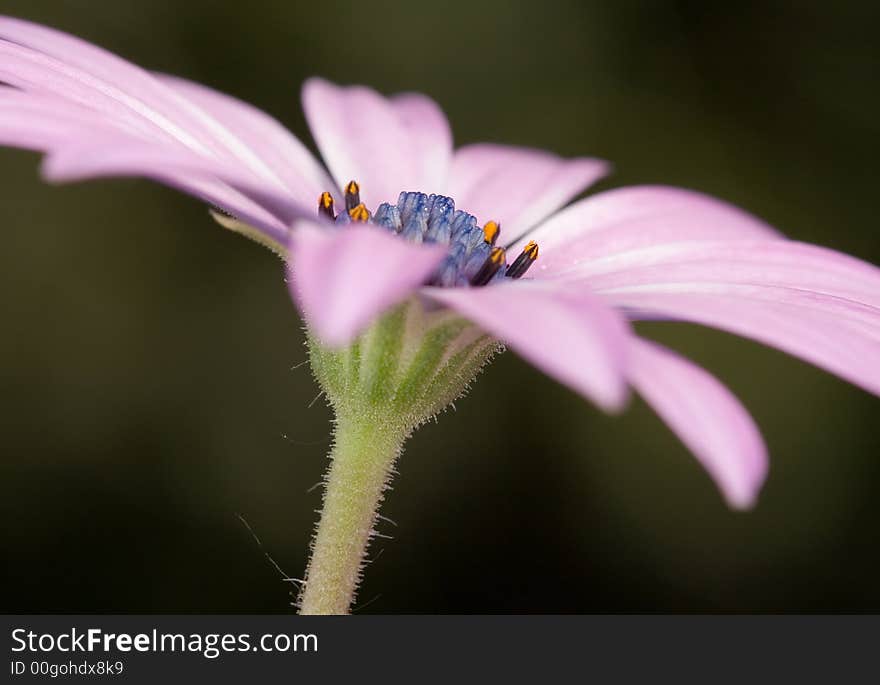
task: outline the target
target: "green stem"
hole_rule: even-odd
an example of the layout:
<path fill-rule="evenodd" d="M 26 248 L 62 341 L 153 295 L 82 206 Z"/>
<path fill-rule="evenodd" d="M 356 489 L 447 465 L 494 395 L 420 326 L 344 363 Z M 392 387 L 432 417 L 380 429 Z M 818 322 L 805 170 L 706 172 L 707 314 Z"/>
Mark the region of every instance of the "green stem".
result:
<path fill-rule="evenodd" d="M 335 441 L 325 485 L 324 502 L 299 603 L 301 614 L 344 614 L 350 611 L 380 503 L 395 461 L 410 432 L 462 394 L 473 377 L 498 348 L 498 344 L 446 309 L 426 309 L 417 297 L 384 314 L 345 349 L 328 349 L 310 334 L 309 346 L 312 369 L 336 415 Z"/>
<path fill-rule="evenodd" d="M 363 561 L 373 530 L 379 505 L 394 462 L 408 433 L 368 416 L 341 414 L 337 419 L 334 444 L 331 454 L 331 466 L 326 479 L 323 510 L 313 543 L 312 552 L 300 601 L 300 614 L 348 614 L 359 581 Z"/>

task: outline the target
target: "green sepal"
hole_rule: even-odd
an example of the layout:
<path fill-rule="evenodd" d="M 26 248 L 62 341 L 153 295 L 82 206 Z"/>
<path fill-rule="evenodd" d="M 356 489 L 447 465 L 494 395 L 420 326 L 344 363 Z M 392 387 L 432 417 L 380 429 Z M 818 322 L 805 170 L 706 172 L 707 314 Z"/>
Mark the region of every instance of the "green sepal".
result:
<path fill-rule="evenodd" d="M 436 415 L 463 394 L 484 365 L 501 349 L 500 345 L 467 320 L 446 309 L 430 308 L 416 296 L 385 313 L 347 347 L 337 349 L 326 347 L 312 334 L 308 339 L 312 369 L 328 400 L 338 414 L 370 416 L 378 422 L 405 428 L 407 432 Z"/>

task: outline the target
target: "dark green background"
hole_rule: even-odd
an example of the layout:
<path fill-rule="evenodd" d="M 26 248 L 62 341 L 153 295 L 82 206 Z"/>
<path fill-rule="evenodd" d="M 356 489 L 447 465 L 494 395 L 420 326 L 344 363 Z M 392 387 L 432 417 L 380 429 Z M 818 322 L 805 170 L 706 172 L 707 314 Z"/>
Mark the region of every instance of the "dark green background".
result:
<path fill-rule="evenodd" d="M 4 150 L 0 152 L 2 247 L 0 251 L 0 392 L 3 609 L 23 611 L 286 611 L 291 588 L 263 556 L 267 552 L 291 577 L 302 574 L 328 442 L 329 417 L 306 366 L 302 333 L 274 256 L 214 226 L 199 203 L 144 181 L 108 181 L 52 188 L 37 180 L 35 154 Z M 3 0 L 3 11 L 49 23 L 91 39 L 147 67 L 173 72 L 231 92 L 275 114 L 299 136 L 308 139 L 298 100 L 299 85 L 309 75 L 372 85 L 385 92 L 416 88 L 433 96 L 449 114 L 459 143 L 486 139 L 548 148 L 565 155 L 592 154 L 614 161 L 617 173 L 600 187 L 659 182 L 698 188 L 744 206 L 790 234 L 880 262 L 877 218 L 880 111 L 876 3 L 762 2 L 580 2 L 488 3 L 67 1 Z M 642 328 L 717 372 L 753 411 L 773 454 L 769 479 L 754 513 L 731 513 L 694 460 L 640 400 L 622 417 L 608 417 L 510 354 L 493 363 L 464 401 L 412 439 L 383 513 L 398 522 L 376 546 L 359 601 L 370 612 L 564 612 L 654 610 L 879 610 L 880 400 L 807 365 L 747 341 L 690 326 L 658 325 Z M 261 548 L 238 518 L 241 513 L 262 541 Z"/>

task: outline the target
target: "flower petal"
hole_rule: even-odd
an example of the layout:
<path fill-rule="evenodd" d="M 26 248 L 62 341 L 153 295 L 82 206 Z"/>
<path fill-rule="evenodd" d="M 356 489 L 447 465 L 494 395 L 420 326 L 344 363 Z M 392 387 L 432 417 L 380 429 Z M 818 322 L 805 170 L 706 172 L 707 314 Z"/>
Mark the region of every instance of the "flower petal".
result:
<path fill-rule="evenodd" d="M 418 185 L 412 188 L 440 189 L 446 181 L 449 173 L 453 151 L 452 131 L 444 113 L 436 103 L 426 96 L 418 93 L 403 93 L 391 97 L 391 102 L 405 128 L 409 130 L 413 147 L 414 162 L 417 167 L 416 175 Z"/>
<path fill-rule="evenodd" d="M 440 246 L 407 242 L 382 229 L 364 224 L 350 224 L 344 228 L 334 228 L 307 221 L 299 221 L 294 227 L 291 239 L 291 292 L 312 331 L 327 345 L 340 346 L 349 342 L 375 317 L 406 298 L 427 280 L 446 253 Z"/>
<path fill-rule="evenodd" d="M 293 218 L 312 215 L 314 211 L 294 202 L 285 191 L 265 187 L 248 174 L 242 174 L 238 168 L 219 160 L 211 160 L 187 151 L 124 138 L 115 139 L 104 134 L 97 140 L 84 139 L 54 150 L 45 158 L 42 168 L 44 177 L 51 182 L 66 182 L 102 177 L 140 176 L 150 178 L 200 198 L 228 212 L 241 221 L 264 231 L 270 240 L 283 245 L 287 243 L 289 232 L 287 226 Z"/>
<path fill-rule="evenodd" d="M 7 88 L 0 88 L 0 144 L 47 152 L 56 151 L 44 166 L 48 180 L 64 181 L 98 175 L 144 175 L 181 190 L 225 211 L 263 232 L 275 242 L 286 244 L 288 233 L 287 225 L 256 202 L 208 173 L 198 173 L 209 167 L 213 170 L 213 163 L 182 150 L 169 149 L 127 134 L 108 119 L 71 104 L 56 104 L 52 99 Z M 117 166 L 102 163 L 100 151 L 107 150 L 110 155 L 124 155 L 129 148 L 148 152 L 153 165 L 122 167 L 117 159 Z M 196 160 L 197 169 L 191 166 L 179 169 L 167 159 L 169 155 Z"/>
<path fill-rule="evenodd" d="M 628 373 L 632 385 L 696 457 L 713 478 L 731 507 L 742 509 L 752 507 L 768 470 L 767 450 L 757 427 L 748 412 L 731 392 L 715 378 L 700 367 L 659 345 L 634 338 Z"/>
<path fill-rule="evenodd" d="M 0 16 L 0 80 L 29 92 L 52 94 L 61 101 L 78 103 L 126 122 L 154 139 L 184 146 L 198 153 L 232 161 L 265 182 L 282 184 L 281 178 L 235 131 L 152 74 L 107 51 L 63 32 L 15 18 Z M 313 170 L 317 164 L 295 166 L 296 171 Z M 313 186 L 308 196 L 316 197 Z"/>
<path fill-rule="evenodd" d="M 581 265 L 576 272 L 585 284 L 613 305 L 626 308 L 634 318 L 662 317 L 699 323 L 748 337 L 790 353 L 833 373 L 873 393 L 880 394 L 880 269 L 860 260 L 825 248 L 788 241 L 779 240 L 714 243 L 681 243 L 623 253 Z"/>
<path fill-rule="evenodd" d="M 14 17 L 0 16 L 0 40 L 26 48 L 67 66 L 58 70 L 58 76 L 76 73 L 91 75 L 88 81 L 94 86 L 101 82 L 106 86 L 105 95 L 122 88 L 132 98 L 131 103 L 149 104 L 148 109 L 173 110 L 175 106 L 174 97 L 169 98 L 169 91 L 160 84 L 148 72 L 112 53 L 77 37 L 52 28 Z M 53 87 L 46 82 L 45 87 Z"/>
<path fill-rule="evenodd" d="M 755 287 L 744 292 L 741 286 L 718 286 L 715 292 L 700 291 L 700 284 L 684 284 L 678 292 L 661 288 L 622 290 L 611 293 L 601 293 L 611 304 L 628 309 L 634 318 L 654 318 L 657 314 L 677 320 L 703 324 L 746 337 L 779 349 L 826 370 L 876 395 L 880 395 L 880 310 L 855 303 L 819 294 Z"/>
<path fill-rule="evenodd" d="M 170 77 L 158 77 L 100 48 L 58 31 L 17 19 L 0 16 L 0 80 L 26 92 L 55 102 L 56 107 L 74 105 L 87 110 L 138 137 L 176 148 L 184 148 L 208 159 L 216 159 L 230 163 L 266 186 L 287 190 L 298 203 L 311 206 L 328 183 L 327 176 L 305 147 L 268 116 L 245 104 L 201 86 Z"/>
<path fill-rule="evenodd" d="M 566 275 L 569 279 L 588 282 L 592 289 L 606 291 L 637 286 L 672 285 L 679 283 L 721 283 L 783 287 L 824 294 L 880 307 L 880 269 L 859 259 L 822 247 L 792 241 L 776 240 L 772 241 L 702 242 L 669 244 L 621 253 L 583 263 Z"/>
<path fill-rule="evenodd" d="M 8 146 L 45 152 L 85 136 L 94 138 L 103 134 L 117 138 L 121 135 L 130 135 L 126 130 L 111 119 L 75 105 L 60 105 L 54 98 L 26 93 L 14 88 L 0 86 L 0 144 Z"/>
<path fill-rule="evenodd" d="M 581 200 L 557 213 L 533 231 L 512 250 L 512 254 L 518 253 L 527 239 L 539 242 L 541 253 L 540 262 L 532 272 L 550 276 L 564 272 L 585 262 L 632 250 L 675 242 L 705 240 L 713 241 L 774 239 L 781 237 L 773 228 L 755 217 L 727 203 L 697 192 L 679 188 L 659 186 L 631 186 L 607 191 Z"/>
<path fill-rule="evenodd" d="M 511 243 L 607 173 L 609 164 L 600 160 L 588 158 L 563 159 L 546 151 L 490 144 L 475 144 L 460 148 L 454 154 L 447 193 L 456 203 L 457 207 L 474 215 L 482 223 L 491 220 L 500 221 L 502 228 L 501 238 L 507 245 Z"/>
<path fill-rule="evenodd" d="M 407 94 L 390 100 L 363 86 L 341 87 L 319 78 L 310 78 L 303 86 L 302 97 L 304 112 L 317 145 L 340 189 L 350 180 L 357 180 L 361 187 L 361 198 L 370 209 L 385 201 L 394 203 L 402 190 L 439 192 L 441 183 L 446 176 L 451 152 L 451 136 L 445 117 L 437 106 L 425 96 Z"/>
<path fill-rule="evenodd" d="M 587 292 L 522 282 L 512 282 L 478 288 L 427 288 L 422 291 L 429 297 L 454 309 L 499 339 L 544 372 L 595 402 L 606 411 L 620 410 L 628 398 L 624 372 L 630 331 L 622 317 Z"/>
<path fill-rule="evenodd" d="M 180 105 L 183 100 L 148 74 L 129 64 L 130 77 L 118 84 L 104 80 L 95 75 L 104 63 L 100 61 L 82 68 L 46 53 L 0 38 L 0 80 L 26 92 L 54 98 L 58 106 L 71 104 L 86 108 L 97 114 L 108 118 L 148 139 L 171 145 L 180 146 L 205 155 L 234 157 L 222 145 L 207 134 L 207 129 Z M 114 64 L 121 59 L 95 48 L 96 59 L 105 60 Z M 4 19 L 0 17 L 0 31 L 5 26 Z"/>
<path fill-rule="evenodd" d="M 54 181 L 101 175 L 146 175 L 210 202 L 265 233 L 270 240 L 287 244 L 287 225 L 293 216 L 312 215 L 316 199 L 328 182 L 318 163 L 291 136 L 271 127 L 271 119 L 242 104 L 236 109 L 231 98 L 218 105 L 223 96 L 215 94 L 212 112 L 205 106 L 212 92 L 191 86 L 189 96 L 182 93 L 186 86 L 172 87 L 149 73 L 112 54 L 69 35 L 21 20 L 0 16 L 0 80 L 11 85 L 0 90 L 0 143 L 53 153 L 43 169 Z M 260 139 L 265 139 L 291 163 L 282 174 L 277 158 L 262 159 L 267 143 L 252 147 Z M 214 114 L 223 110 L 225 121 Z"/>
<path fill-rule="evenodd" d="M 316 204 L 321 192 L 332 187 L 332 183 L 324 170 L 311 153 L 299 140 L 274 118 L 253 106 L 236 98 L 194 82 L 167 74 L 153 74 L 163 83 L 179 93 L 238 136 L 280 178 L 298 201 L 307 206 Z"/>

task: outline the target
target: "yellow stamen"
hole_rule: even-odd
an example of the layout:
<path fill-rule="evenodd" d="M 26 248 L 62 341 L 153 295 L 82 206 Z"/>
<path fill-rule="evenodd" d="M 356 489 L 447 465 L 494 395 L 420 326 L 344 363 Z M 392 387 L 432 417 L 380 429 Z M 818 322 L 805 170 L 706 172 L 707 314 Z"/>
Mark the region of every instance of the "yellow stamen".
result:
<path fill-rule="evenodd" d="M 356 222 L 367 222 L 370 218 L 370 213 L 362 202 L 348 210 L 348 213 L 352 220 Z"/>
<path fill-rule="evenodd" d="M 359 192 L 359 186 L 353 179 L 345 187 L 345 209 L 350 212 L 361 202 Z"/>
<path fill-rule="evenodd" d="M 530 241 L 516 259 L 508 268 L 505 273 L 506 276 L 516 279 L 520 278 L 528 271 L 530 267 L 538 257 L 538 246 L 536 242 Z"/>
<path fill-rule="evenodd" d="M 505 249 L 501 247 L 496 247 L 491 250 L 490 254 L 479 269 L 470 280 L 471 285 L 478 286 L 482 286 L 489 283 L 506 261 Z"/>
<path fill-rule="evenodd" d="M 494 245 L 500 233 L 500 227 L 498 223 L 494 221 L 488 221 L 483 228 L 485 242 L 491 245 Z"/>
<path fill-rule="evenodd" d="M 335 218 L 334 205 L 334 200 L 331 194 L 325 191 L 320 195 L 318 206 L 318 213 L 332 220 Z"/>

